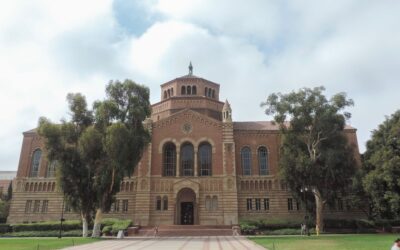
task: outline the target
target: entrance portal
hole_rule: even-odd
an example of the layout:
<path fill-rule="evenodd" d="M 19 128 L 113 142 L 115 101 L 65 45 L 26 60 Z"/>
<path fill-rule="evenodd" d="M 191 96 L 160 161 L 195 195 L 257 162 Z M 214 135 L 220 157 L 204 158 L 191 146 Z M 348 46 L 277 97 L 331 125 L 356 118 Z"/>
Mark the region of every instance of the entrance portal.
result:
<path fill-rule="evenodd" d="M 194 214 L 194 210 L 193 203 L 191 202 L 181 202 L 181 224 L 184 225 L 192 225 L 194 224 L 194 220 L 193 216 Z"/>
<path fill-rule="evenodd" d="M 188 188 L 183 188 L 178 192 L 176 202 L 176 213 L 175 222 L 176 224 L 185 225 L 191 225 L 198 224 L 197 212 L 196 195 L 194 191 L 192 189 Z"/>

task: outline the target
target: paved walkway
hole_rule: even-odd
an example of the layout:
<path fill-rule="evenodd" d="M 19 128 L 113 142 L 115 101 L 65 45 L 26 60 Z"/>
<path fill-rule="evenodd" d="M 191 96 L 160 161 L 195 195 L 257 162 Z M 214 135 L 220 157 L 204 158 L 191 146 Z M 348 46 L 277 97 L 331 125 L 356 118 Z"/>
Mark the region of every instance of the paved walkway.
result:
<path fill-rule="evenodd" d="M 266 249 L 245 238 L 247 237 L 217 236 L 191 237 L 169 237 L 147 238 L 127 238 L 119 240 L 103 240 L 98 242 L 72 247 L 65 248 L 64 250 L 143 250 L 155 249 L 170 250 L 182 250 L 186 249 L 191 250 L 235 250 L 264 250 Z"/>

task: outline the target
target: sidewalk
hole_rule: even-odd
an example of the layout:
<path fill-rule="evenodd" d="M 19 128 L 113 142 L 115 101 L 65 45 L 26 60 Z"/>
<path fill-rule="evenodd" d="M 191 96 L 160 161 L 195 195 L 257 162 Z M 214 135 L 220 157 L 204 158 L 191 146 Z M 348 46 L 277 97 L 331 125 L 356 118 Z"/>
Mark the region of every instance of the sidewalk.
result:
<path fill-rule="evenodd" d="M 249 240 L 245 237 L 221 236 L 195 236 L 191 237 L 159 237 L 155 238 L 153 237 L 127 238 L 118 240 L 112 239 L 92 243 L 79 246 L 64 248 L 64 250 L 90 250 L 94 249 L 99 250 L 147 250 L 152 249 L 175 250 L 182 250 L 186 249 L 195 250 L 243 250 L 264 250 L 266 249 Z"/>

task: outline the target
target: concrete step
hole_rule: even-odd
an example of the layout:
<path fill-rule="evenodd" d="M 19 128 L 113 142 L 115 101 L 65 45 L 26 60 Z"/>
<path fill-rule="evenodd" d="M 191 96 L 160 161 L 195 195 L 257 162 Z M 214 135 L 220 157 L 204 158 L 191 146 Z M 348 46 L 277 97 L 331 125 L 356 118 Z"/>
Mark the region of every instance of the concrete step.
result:
<path fill-rule="evenodd" d="M 231 236 L 233 232 L 231 226 L 210 225 L 168 225 L 160 225 L 158 228 L 158 232 L 157 236 L 170 236 L 168 237 L 175 236 Z M 146 226 L 141 228 L 138 230 L 134 230 L 128 229 L 128 236 L 139 236 L 143 237 L 150 236 L 154 236 L 154 227 Z"/>

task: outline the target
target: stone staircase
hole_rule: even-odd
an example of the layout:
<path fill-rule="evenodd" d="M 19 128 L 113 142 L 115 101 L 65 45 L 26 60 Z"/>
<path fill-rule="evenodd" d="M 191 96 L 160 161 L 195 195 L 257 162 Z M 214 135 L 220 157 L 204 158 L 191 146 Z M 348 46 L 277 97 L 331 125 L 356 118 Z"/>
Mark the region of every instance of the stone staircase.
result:
<path fill-rule="evenodd" d="M 233 232 L 232 231 L 232 226 L 212 225 L 160 225 L 158 228 L 158 232 L 157 236 L 162 237 L 190 236 L 232 236 Z M 138 228 L 128 228 L 128 236 L 149 237 L 154 237 L 154 227 L 146 226 Z"/>

